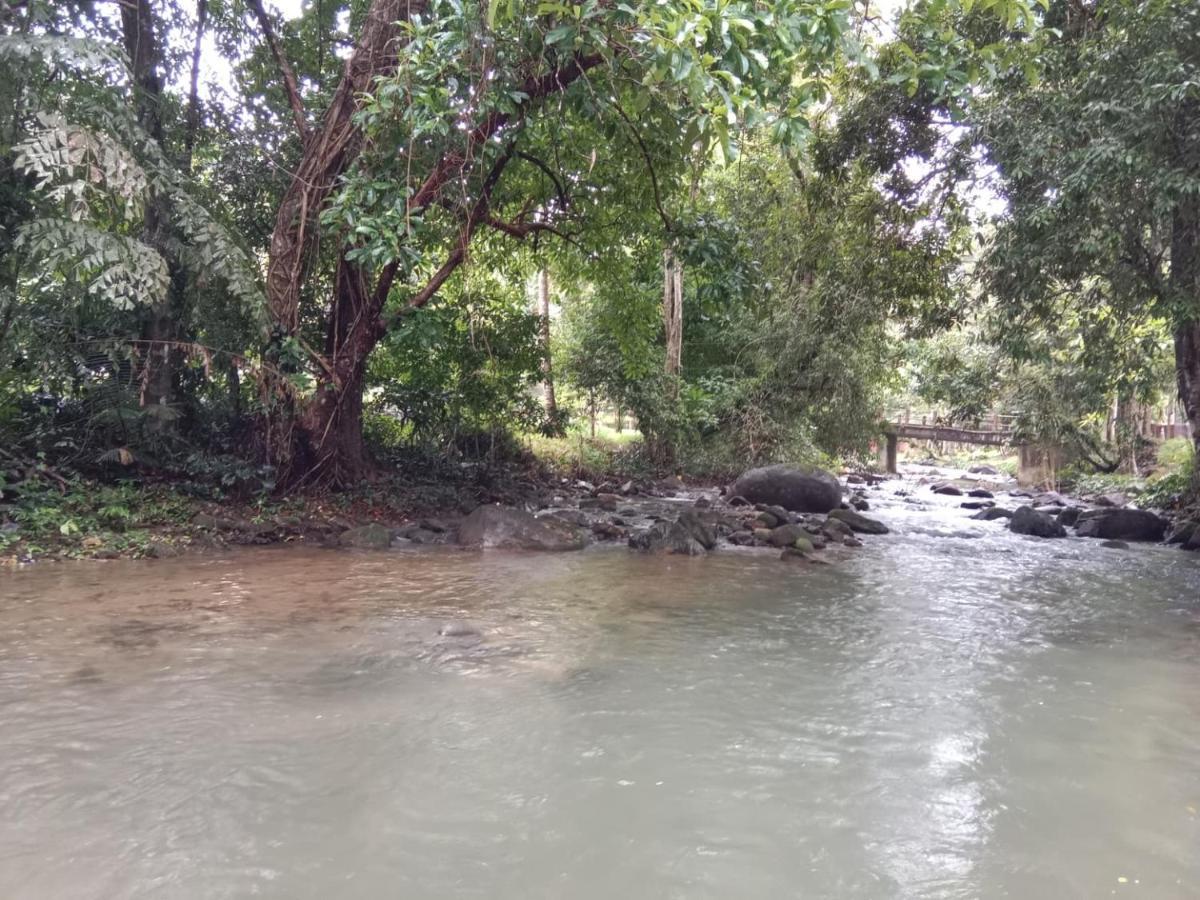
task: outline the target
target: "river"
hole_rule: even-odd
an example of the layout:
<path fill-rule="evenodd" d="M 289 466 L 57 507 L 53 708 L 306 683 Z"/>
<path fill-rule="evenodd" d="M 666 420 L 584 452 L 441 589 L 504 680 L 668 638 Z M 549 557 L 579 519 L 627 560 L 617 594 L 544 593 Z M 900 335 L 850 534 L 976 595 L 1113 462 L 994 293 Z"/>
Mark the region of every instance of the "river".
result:
<path fill-rule="evenodd" d="M 885 499 L 872 511 L 895 529 L 828 567 L 789 566 L 770 554 L 724 549 L 707 558 L 643 557 L 609 546 L 566 555 L 479 554 L 443 549 L 368 553 L 273 548 L 206 557 L 43 566 L 0 577 L 0 897 L 9 898 L 654 898 L 1194 898 L 1200 895 L 1200 556 L 1162 547 L 1103 548 L 1098 541 L 1025 539 L 967 517 L 952 498 Z"/>

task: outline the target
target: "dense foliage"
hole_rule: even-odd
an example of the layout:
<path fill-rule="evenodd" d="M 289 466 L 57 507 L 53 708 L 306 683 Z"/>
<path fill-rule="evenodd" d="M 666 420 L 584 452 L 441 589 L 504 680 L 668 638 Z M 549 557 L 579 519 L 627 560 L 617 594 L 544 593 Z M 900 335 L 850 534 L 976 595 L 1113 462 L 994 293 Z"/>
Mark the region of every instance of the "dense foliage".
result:
<path fill-rule="evenodd" d="M 647 465 L 728 471 L 759 460 L 865 455 L 891 406 L 922 401 L 963 422 L 1002 408 L 1036 439 L 1068 444 L 1101 468 L 1140 459 L 1130 422 L 1177 394 L 1193 426 L 1200 418 L 1200 156 L 1197 9 L 1178 0 L 1105 0 L 1095 5 L 916 2 L 886 27 L 848 0 L 671 0 L 654 4 L 363 0 L 304 3 L 291 18 L 258 0 L 131 0 L 120 5 L 29 0 L 0 11 L 0 434 L 10 478 L 66 470 L 113 476 L 235 471 L 266 489 L 349 486 L 412 450 L 447 457 L 493 452 L 523 435 L 560 433 L 609 413 L 638 428 Z"/>

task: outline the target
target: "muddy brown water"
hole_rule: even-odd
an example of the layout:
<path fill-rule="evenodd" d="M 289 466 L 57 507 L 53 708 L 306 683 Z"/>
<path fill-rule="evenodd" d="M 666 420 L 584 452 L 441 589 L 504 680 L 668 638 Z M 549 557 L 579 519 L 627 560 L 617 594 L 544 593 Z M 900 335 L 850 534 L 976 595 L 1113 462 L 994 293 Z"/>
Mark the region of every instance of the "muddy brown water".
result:
<path fill-rule="evenodd" d="M 7 898 L 1021 898 L 1200 897 L 1200 557 L 1165 548 L 1104 549 L 1096 541 L 1021 539 L 930 497 L 880 505 L 895 530 L 828 568 L 789 567 L 768 554 L 724 550 L 706 559 L 644 558 L 613 547 L 555 556 L 422 550 L 358 553 L 275 548 L 203 558 L 46 566 L 0 576 L 0 897 Z"/>

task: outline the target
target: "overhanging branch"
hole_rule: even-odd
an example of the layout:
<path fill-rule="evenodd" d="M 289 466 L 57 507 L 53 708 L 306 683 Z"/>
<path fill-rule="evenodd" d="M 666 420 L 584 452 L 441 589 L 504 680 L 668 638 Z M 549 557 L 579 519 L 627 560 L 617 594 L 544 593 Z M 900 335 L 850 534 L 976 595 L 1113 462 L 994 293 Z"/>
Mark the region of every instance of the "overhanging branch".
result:
<path fill-rule="evenodd" d="M 246 0 L 256 17 L 283 81 L 297 130 L 302 140 L 307 143 L 308 129 L 298 84 L 294 71 L 288 61 L 261 0 Z"/>

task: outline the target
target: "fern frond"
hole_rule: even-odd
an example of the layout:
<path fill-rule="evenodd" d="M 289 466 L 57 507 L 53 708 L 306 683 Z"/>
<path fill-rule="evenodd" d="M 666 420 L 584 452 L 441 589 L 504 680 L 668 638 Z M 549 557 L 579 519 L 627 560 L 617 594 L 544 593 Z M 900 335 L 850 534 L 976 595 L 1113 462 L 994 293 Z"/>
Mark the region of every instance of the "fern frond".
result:
<path fill-rule="evenodd" d="M 118 309 L 129 309 L 139 305 L 154 305 L 165 299 L 169 284 L 168 264 L 157 251 L 142 242 L 87 223 L 58 218 L 43 218 L 29 222 L 21 228 L 17 241 L 18 246 L 40 262 L 47 274 L 56 274 L 82 282 L 89 294 L 107 299 Z"/>
<path fill-rule="evenodd" d="M 53 67 L 66 67 L 116 76 L 127 74 L 128 69 L 125 54 L 111 44 L 89 38 L 65 35 L 17 33 L 0 35 L 0 64 L 22 67 L 37 63 Z"/>
<path fill-rule="evenodd" d="M 33 177 L 38 187 L 52 200 L 63 205 L 72 220 L 79 221 L 91 211 L 95 202 L 114 198 L 124 210 L 127 218 L 135 218 L 141 215 L 149 188 L 148 176 L 130 152 L 110 135 L 69 123 L 60 114 L 44 112 L 38 115 L 39 126 L 14 148 L 16 168 Z"/>

